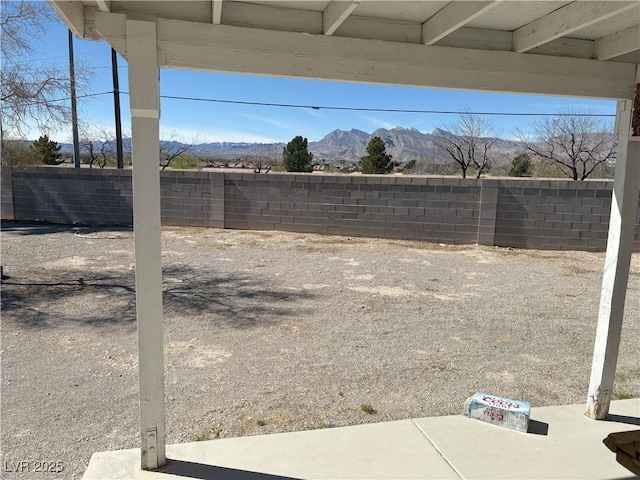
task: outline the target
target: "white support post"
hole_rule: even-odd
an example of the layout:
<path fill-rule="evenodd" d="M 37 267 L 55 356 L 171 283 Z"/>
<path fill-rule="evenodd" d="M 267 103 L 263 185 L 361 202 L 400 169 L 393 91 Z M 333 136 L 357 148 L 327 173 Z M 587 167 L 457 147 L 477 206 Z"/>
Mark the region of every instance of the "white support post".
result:
<path fill-rule="evenodd" d="M 638 138 L 631 138 L 631 121 L 633 106 L 633 101 L 620 101 L 617 108 L 616 127 L 619 142 L 606 255 L 590 383 L 585 414 L 592 419 L 605 419 L 608 414 L 613 386 L 620 342 L 625 300 L 633 245 L 640 187 L 640 142 Z"/>
<path fill-rule="evenodd" d="M 159 153 L 159 71 L 157 55 L 156 21 L 127 19 L 126 24 L 130 101 L 132 126 L 133 206 L 136 286 L 136 306 L 138 334 L 141 446 L 141 468 L 146 470 L 160 467 L 166 463 L 165 440 L 164 372 L 161 249 Z"/>

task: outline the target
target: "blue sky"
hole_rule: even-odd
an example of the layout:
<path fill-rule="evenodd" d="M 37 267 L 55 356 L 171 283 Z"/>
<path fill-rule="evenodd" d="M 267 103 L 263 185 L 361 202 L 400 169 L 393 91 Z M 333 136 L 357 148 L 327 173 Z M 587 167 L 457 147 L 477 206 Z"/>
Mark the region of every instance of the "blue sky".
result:
<path fill-rule="evenodd" d="M 557 113 L 563 111 L 589 111 L 599 114 L 615 114 L 615 102 L 572 98 L 511 95 L 445 90 L 276 78 L 162 69 L 160 83 L 161 95 L 203 98 L 232 101 L 365 108 L 458 111 L 529 113 Z M 353 111 L 336 111 L 325 109 L 270 107 L 168 99 L 161 99 L 161 138 L 188 141 L 197 136 L 200 142 L 228 141 L 233 142 L 286 142 L 298 134 L 312 141 L 318 140 L 334 129 L 349 130 L 353 128 L 369 132 L 379 128 L 405 127 L 427 132 L 455 121 L 456 115 Z M 111 62 L 110 48 L 106 43 L 74 39 L 75 61 L 87 63 L 96 74 L 88 91 L 78 91 L 78 95 L 112 91 Z M 67 28 L 61 21 L 50 24 L 48 36 L 34 42 L 34 63 L 54 62 L 68 69 Z M 80 120 L 114 131 L 113 94 L 109 94 L 78 100 Z M 513 138 L 515 128 L 526 129 L 535 117 L 491 116 L 497 134 L 504 138 Z M 121 97 L 123 131 L 130 130 L 129 99 L 124 93 Z M 123 93 L 128 91 L 126 61 L 118 56 L 120 88 Z M 52 138 L 60 142 L 70 141 L 71 135 L 67 128 L 53 133 Z"/>

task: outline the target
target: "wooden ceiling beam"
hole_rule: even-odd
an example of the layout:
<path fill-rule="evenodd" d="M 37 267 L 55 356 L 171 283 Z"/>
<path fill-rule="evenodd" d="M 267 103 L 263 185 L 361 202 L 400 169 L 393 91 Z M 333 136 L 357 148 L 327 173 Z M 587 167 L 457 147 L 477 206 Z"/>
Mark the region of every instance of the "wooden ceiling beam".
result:
<path fill-rule="evenodd" d="M 624 12 L 633 8 L 637 8 L 637 2 L 633 1 L 575 1 L 544 16 L 518 29 L 513 32 L 513 51 L 523 53 L 560 37 L 567 36 L 574 32 L 604 20 L 610 17 Z"/>
<path fill-rule="evenodd" d="M 599 60 L 608 60 L 640 49 L 640 24 L 622 31 L 614 33 L 599 39 L 595 41 L 595 50 L 594 57 Z"/>
<path fill-rule="evenodd" d="M 212 23 L 215 24 L 219 24 L 221 23 L 222 15 L 222 0 L 212 0 Z"/>
<path fill-rule="evenodd" d="M 84 38 L 85 29 L 84 6 L 81 1 L 67 1 L 65 2 L 49 0 L 47 1 L 54 10 L 63 20 L 76 37 L 80 38 Z"/>
<path fill-rule="evenodd" d="M 111 10 L 111 0 L 96 0 L 96 3 L 100 11 L 105 12 L 110 12 Z"/>
<path fill-rule="evenodd" d="M 452 2 L 450 3 L 422 24 L 422 42 L 426 45 L 432 45 L 491 9 L 502 2 L 498 1 Z"/>
<path fill-rule="evenodd" d="M 328 36 L 333 34 L 355 9 L 360 2 L 360 0 L 351 0 L 347 1 L 341 0 L 334 0 L 329 3 L 323 12 L 322 17 L 322 22 L 323 34 Z"/>

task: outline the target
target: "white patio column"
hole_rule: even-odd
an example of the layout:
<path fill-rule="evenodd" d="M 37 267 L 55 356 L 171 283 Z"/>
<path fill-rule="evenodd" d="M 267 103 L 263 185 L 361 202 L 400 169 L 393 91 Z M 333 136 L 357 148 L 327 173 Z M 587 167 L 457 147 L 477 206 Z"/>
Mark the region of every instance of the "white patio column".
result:
<path fill-rule="evenodd" d="M 606 255 L 603 276 L 600 305 L 587 405 L 586 415 L 594 419 L 605 419 L 609 410 L 621 336 L 624 308 L 637 215 L 640 184 L 640 137 L 631 137 L 631 122 L 633 101 L 618 101 L 616 120 L 616 132 L 619 142 Z"/>
<path fill-rule="evenodd" d="M 126 19 L 130 103 L 132 123 L 133 209 L 135 254 L 136 307 L 138 334 L 141 446 L 141 469 L 153 469 L 165 465 L 165 428 L 162 288 L 159 157 L 159 70 L 157 58 L 156 21 Z"/>

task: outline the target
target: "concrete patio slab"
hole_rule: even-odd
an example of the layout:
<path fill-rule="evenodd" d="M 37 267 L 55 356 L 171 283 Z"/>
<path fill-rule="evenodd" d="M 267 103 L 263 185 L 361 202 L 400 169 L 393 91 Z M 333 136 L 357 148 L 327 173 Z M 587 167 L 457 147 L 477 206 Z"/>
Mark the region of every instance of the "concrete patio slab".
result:
<path fill-rule="evenodd" d="M 612 402 L 610 421 L 593 421 L 584 416 L 585 405 L 533 408 L 530 432 L 526 434 L 459 416 L 435 417 L 328 429 L 207 441 L 167 446 L 168 465 L 158 472 L 140 471 L 140 450 L 136 449 L 95 453 L 83 478 L 87 480 L 106 479 L 173 479 L 181 477 L 203 479 L 221 478 L 234 480 L 257 479 L 454 479 L 458 478 L 561 479 L 619 479 L 636 478 L 615 461 L 615 457 L 601 442 L 609 433 L 640 428 L 640 398 Z"/>
<path fill-rule="evenodd" d="M 139 470 L 139 449 L 94 454 L 84 480 L 111 478 L 175 478 L 175 474 L 193 478 L 193 471 L 201 472 L 195 478 L 228 478 L 232 473 L 239 478 L 272 478 L 271 476 L 312 479 L 329 478 L 354 479 L 382 479 L 393 478 L 412 479 L 425 478 L 458 479 L 457 475 L 411 420 L 398 421 L 338 428 L 226 439 L 167 446 L 167 458 L 174 460 L 162 472 L 143 472 Z"/>
<path fill-rule="evenodd" d="M 461 416 L 423 418 L 415 421 L 457 471 L 464 479 L 615 479 L 633 477 L 630 472 L 616 462 L 615 457 L 602 443 L 609 433 L 640 428 L 640 399 L 632 399 L 612 402 L 610 421 L 595 421 L 585 417 L 585 405 L 544 407 L 532 409 L 529 433 L 525 434 Z"/>

